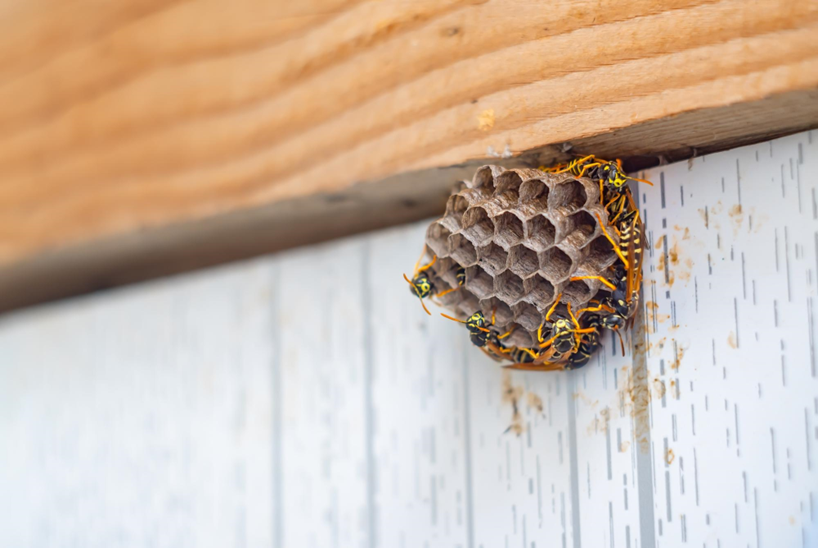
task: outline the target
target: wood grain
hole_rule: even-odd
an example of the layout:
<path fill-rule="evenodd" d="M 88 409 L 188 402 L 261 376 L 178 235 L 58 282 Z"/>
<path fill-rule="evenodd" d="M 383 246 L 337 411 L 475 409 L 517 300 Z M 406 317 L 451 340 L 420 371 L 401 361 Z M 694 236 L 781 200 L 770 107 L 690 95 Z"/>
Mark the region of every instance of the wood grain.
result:
<path fill-rule="evenodd" d="M 448 0 L 436 2 L 325 0 L 292 3 L 243 0 L 227 8 L 223 3 L 131 0 L 112 6 L 90 0 L 76 0 L 69 9 L 51 0 L 35 3 L 13 2 L 0 11 L 0 51 L 20 51 L 17 56 L 0 53 L 0 261 L 7 273 L 82 249 L 118 248 L 117 238 L 140 238 L 146 254 L 205 222 L 224 246 L 254 253 L 330 236 L 341 228 L 334 218 L 353 218 L 356 230 L 433 213 L 451 180 L 440 167 L 510 159 L 524 166 L 565 157 L 565 147 L 656 162 L 659 156 L 674 158 L 818 125 L 818 0 L 759 0 L 750 7 L 741 0 L 624 0 L 535 2 L 519 0 Z M 280 217 L 309 227 L 310 238 L 278 230 Z M 246 244 L 258 235 L 231 228 L 244 224 L 265 232 L 265 245 Z M 200 265 L 233 258 L 205 252 Z M 388 212 L 386 208 L 408 201 L 414 205 Z M 114 264 L 102 255 L 87 264 Z M 202 248 L 187 249 L 183 255 L 195 258 Z"/>

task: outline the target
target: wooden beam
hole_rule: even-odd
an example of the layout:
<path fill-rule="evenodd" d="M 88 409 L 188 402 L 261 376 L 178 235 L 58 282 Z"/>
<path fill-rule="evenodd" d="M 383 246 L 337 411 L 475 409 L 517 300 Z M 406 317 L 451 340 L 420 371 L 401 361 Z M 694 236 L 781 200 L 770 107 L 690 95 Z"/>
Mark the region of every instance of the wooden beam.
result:
<path fill-rule="evenodd" d="M 539 3 L 528 0 L 451 0 L 432 2 L 317 0 L 306 2 L 243 0 L 227 9 L 222 2 L 185 3 L 155 0 L 129 0 L 112 7 L 94 0 L 76 0 L 69 11 L 53 0 L 32 5 L 19 1 L 0 12 L 0 42 L 23 55 L 0 57 L 0 308 L 8 308 L 419 218 L 438 212 L 448 187 L 482 162 L 537 165 L 566 157 L 566 149 L 623 157 L 638 166 L 818 126 L 818 3 L 814 0 L 678 0 L 556 1 Z"/>

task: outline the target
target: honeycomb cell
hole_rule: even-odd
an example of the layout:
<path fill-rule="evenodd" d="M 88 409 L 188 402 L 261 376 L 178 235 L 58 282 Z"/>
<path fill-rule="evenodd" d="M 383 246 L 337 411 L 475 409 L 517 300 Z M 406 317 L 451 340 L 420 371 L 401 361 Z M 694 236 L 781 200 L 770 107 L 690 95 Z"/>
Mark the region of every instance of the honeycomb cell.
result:
<path fill-rule="evenodd" d="M 522 183 L 522 177 L 513 171 L 506 171 L 495 179 L 496 194 L 504 194 L 510 192 L 517 194 Z"/>
<path fill-rule="evenodd" d="M 466 269 L 466 278 L 465 287 L 477 297 L 481 299 L 486 299 L 491 298 L 494 294 L 494 279 L 479 266 L 474 266 Z"/>
<path fill-rule="evenodd" d="M 525 238 L 527 245 L 536 251 L 543 251 L 554 245 L 556 238 L 556 229 L 552 222 L 546 217 L 541 214 L 525 222 Z"/>
<path fill-rule="evenodd" d="M 584 269 L 590 272 L 600 272 L 607 268 L 617 260 L 617 256 L 610 241 L 606 238 L 604 234 L 599 234 L 585 249 L 586 255 L 583 264 Z"/>
<path fill-rule="evenodd" d="M 525 293 L 522 279 L 510 271 L 507 271 L 496 277 L 494 287 L 497 298 L 510 305 L 517 303 L 523 297 Z"/>
<path fill-rule="evenodd" d="M 486 245 L 490 242 L 494 234 L 495 227 L 487 212 L 481 207 L 472 207 L 463 215 L 463 226 L 462 235 L 478 247 Z"/>
<path fill-rule="evenodd" d="M 493 193 L 495 189 L 494 184 L 495 178 L 506 170 L 502 167 L 488 165 L 490 166 L 483 166 L 477 170 L 471 182 L 466 184 L 471 188 L 479 189 L 485 189 Z"/>
<path fill-rule="evenodd" d="M 586 282 L 582 280 L 577 280 L 568 283 L 563 289 L 561 302 L 571 302 L 572 307 L 576 308 L 587 303 L 591 296 L 592 290 Z"/>
<path fill-rule="evenodd" d="M 505 270 L 508 259 L 508 253 L 502 248 L 493 242 L 488 245 L 478 249 L 478 263 L 485 271 L 494 276 Z"/>
<path fill-rule="evenodd" d="M 426 243 L 438 257 L 445 257 L 449 255 L 449 239 L 451 235 L 451 231 L 444 226 L 439 221 L 431 224 L 427 230 L 426 237 Z"/>
<path fill-rule="evenodd" d="M 535 306 L 525 302 L 521 302 L 514 306 L 513 309 L 515 314 L 514 321 L 529 331 L 536 330 L 542 322 L 542 315 Z"/>
<path fill-rule="evenodd" d="M 558 248 L 554 247 L 539 254 L 540 271 L 550 282 L 555 283 L 565 278 L 570 272 L 573 265 L 569 256 L 563 251 Z"/>
<path fill-rule="evenodd" d="M 449 239 L 449 248 L 451 251 L 450 256 L 459 264 L 465 268 L 466 267 L 476 264 L 477 260 L 477 255 L 475 247 L 469 241 L 459 234 L 453 234 Z"/>
<path fill-rule="evenodd" d="M 495 234 L 494 241 L 506 250 L 522 241 L 524 235 L 523 222 L 513 213 L 507 212 L 495 218 Z"/>
<path fill-rule="evenodd" d="M 457 306 L 460 318 L 465 319 L 480 309 L 479 306 L 479 302 L 478 298 L 467 290 L 461 290 L 456 293 L 462 293 L 461 299 Z"/>
<path fill-rule="evenodd" d="M 516 323 L 510 324 L 513 326 L 520 326 L 511 333 L 504 341 L 504 346 L 509 347 L 516 346 L 526 348 L 532 348 L 534 345 L 534 337 L 520 325 Z"/>
<path fill-rule="evenodd" d="M 536 252 L 533 251 L 522 245 L 518 245 L 510 249 L 509 258 L 510 270 L 522 278 L 527 278 L 536 272 L 539 268 L 539 263 Z"/>
<path fill-rule="evenodd" d="M 553 303 L 555 293 L 555 289 L 552 283 L 539 275 L 537 275 L 523 281 L 525 293 L 523 300 L 535 306 L 540 310 L 544 310 Z"/>
<path fill-rule="evenodd" d="M 548 208 L 553 211 L 557 211 L 561 215 L 569 215 L 577 211 L 584 206 L 587 200 L 587 195 L 584 186 L 578 181 L 574 179 L 569 179 L 557 184 L 553 187 L 548 198 Z"/>
<path fill-rule="evenodd" d="M 470 204 L 469 201 L 462 195 L 457 194 L 449 197 L 446 207 L 446 216 L 454 216 L 460 220 Z"/>
<path fill-rule="evenodd" d="M 545 182 L 539 179 L 531 179 L 522 183 L 519 190 L 519 195 L 520 203 L 532 206 L 539 210 L 546 210 L 548 206 L 548 197 L 550 192 Z"/>
<path fill-rule="evenodd" d="M 457 262 L 450 258 L 445 258 L 443 259 L 439 259 L 433 268 L 437 273 L 437 275 L 443 279 L 449 287 L 459 287 L 457 276 L 457 272 L 460 266 Z"/>
<path fill-rule="evenodd" d="M 510 306 L 496 298 L 485 299 L 480 301 L 480 309 L 488 320 L 491 321 L 492 313 L 494 314 L 494 324 L 498 331 L 502 333 L 501 329 L 507 327 L 513 320 L 514 314 Z"/>
<path fill-rule="evenodd" d="M 567 217 L 560 226 L 560 233 L 555 240 L 561 242 L 566 239 L 569 246 L 576 248 L 581 248 L 592 238 L 597 228 L 597 220 L 584 210 L 581 210 Z"/>

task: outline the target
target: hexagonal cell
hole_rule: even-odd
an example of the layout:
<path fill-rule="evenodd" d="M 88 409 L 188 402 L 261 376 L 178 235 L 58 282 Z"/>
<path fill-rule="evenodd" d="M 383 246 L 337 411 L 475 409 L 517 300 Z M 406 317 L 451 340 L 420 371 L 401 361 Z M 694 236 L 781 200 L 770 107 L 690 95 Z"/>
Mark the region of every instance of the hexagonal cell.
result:
<path fill-rule="evenodd" d="M 570 303 L 575 310 L 578 306 L 583 305 L 591 298 L 591 289 L 585 281 L 581 280 L 577 280 L 568 283 L 563 290 L 561 301 Z"/>
<path fill-rule="evenodd" d="M 534 305 L 524 302 L 516 304 L 513 309 L 515 313 L 514 321 L 529 331 L 537 330 L 543 319 L 541 314 Z"/>
<path fill-rule="evenodd" d="M 525 222 L 525 239 L 528 246 L 537 251 L 543 251 L 554 244 L 556 235 L 556 228 L 548 218 L 543 215 L 539 215 Z"/>
<path fill-rule="evenodd" d="M 512 171 L 506 171 L 495 178 L 496 193 L 499 194 L 505 193 L 511 191 L 518 193 L 520 187 L 522 183 L 522 178 L 516 173 Z"/>
<path fill-rule="evenodd" d="M 437 262 L 433 267 L 441 278 L 451 287 L 458 287 L 459 285 L 457 281 L 457 270 L 462 267 L 451 258 L 441 258 Z"/>
<path fill-rule="evenodd" d="M 506 170 L 498 166 L 483 166 L 477 170 L 471 182 L 466 184 L 472 188 L 484 188 L 494 193 L 494 181 L 496 176 L 498 176 Z"/>
<path fill-rule="evenodd" d="M 471 315 L 476 311 L 480 310 L 480 306 L 478 298 L 466 290 L 462 290 L 457 293 L 463 293 L 460 303 L 457 305 L 462 319 L 464 319 Z"/>
<path fill-rule="evenodd" d="M 553 284 L 554 284 L 568 276 L 573 266 L 570 257 L 564 252 L 558 248 L 554 247 L 539 254 L 540 272 Z"/>
<path fill-rule="evenodd" d="M 584 206 L 587 200 L 587 195 L 584 187 L 580 182 L 573 179 L 567 179 L 553 187 L 548 198 L 548 206 L 550 210 L 557 210 L 563 215 L 568 215 L 575 212 Z"/>
<path fill-rule="evenodd" d="M 488 320 L 491 321 L 492 311 L 494 314 L 496 331 L 503 332 L 508 330 L 508 325 L 512 322 L 514 314 L 508 305 L 495 297 L 480 301 L 480 309 Z"/>
<path fill-rule="evenodd" d="M 527 278 L 536 272 L 539 268 L 539 263 L 536 252 L 533 251 L 522 245 L 517 245 L 510 250 L 509 257 L 510 270 L 522 278 Z"/>
<path fill-rule="evenodd" d="M 531 204 L 539 206 L 539 209 L 546 209 L 549 193 L 549 189 L 545 183 L 539 179 L 529 179 L 520 186 L 519 192 L 520 202 L 526 204 Z"/>
<path fill-rule="evenodd" d="M 478 262 L 489 274 L 496 275 L 505 270 L 508 258 L 508 252 L 492 242 L 488 245 L 478 249 Z"/>
<path fill-rule="evenodd" d="M 495 218 L 495 234 L 494 241 L 506 249 L 518 243 L 522 240 L 524 233 L 522 221 L 513 213 L 507 212 Z"/>
<path fill-rule="evenodd" d="M 591 239 L 596 230 L 598 222 L 591 214 L 584 210 L 581 210 L 576 213 L 567 217 L 561 225 L 556 240 L 560 242 L 567 239 L 568 244 L 575 248 L 581 248 Z"/>
<path fill-rule="evenodd" d="M 493 236 L 495 228 L 493 223 L 486 211 L 481 207 L 472 207 L 464 214 L 462 223 L 464 227 L 462 234 L 476 246 L 486 245 L 490 241 Z"/>
<path fill-rule="evenodd" d="M 479 266 L 474 266 L 466 269 L 466 280 L 465 285 L 467 289 L 480 299 L 486 299 L 492 297 L 494 293 L 494 279 Z"/>
<path fill-rule="evenodd" d="M 477 254 L 474 245 L 460 234 L 454 234 L 449 237 L 448 243 L 450 251 L 450 256 L 463 267 L 467 267 L 473 265 L 477 262 Z"/>
<path fill-rule="evenodd" d="M 510 305 L 514 304 L 520 300 L 525 293 L 522 279 L 510 271 L 507 271 L 496 277 L 495 282 L 495 293 L 497 298 Z"/>
<path fill-rule="evenodd" d="M 589 272 L 599 272 L 616 262 L 617 256 L 610 241 L 606 238 L 604 234 L 600 234 L 585 248 L 586 256 L 583 264 Z"/>
<path fill-rule="evenodd" d="M 540 310 L 544 310 L 553 303 L 555 292 L 554 286 L 540 275 L 536 275 L 531 278 L 524 280 L 525 295 L 523 300 L 535 306 Z"/>
<path fill-rule="evenodd" d="M 446 216 L 453 216 L 456 218 L 461 218 L 470 205 L 468 200 L 463 196 L 458 194 L 450 196 L 447 202 L 446 209 Z"/>
<path fill-rule="evenodd" d="M 427 230 L 426 237 L 426 243 L 438 257 L 445 257 L 449 255 L 449 237 L 451 236 L 451 232 L 439 222 L 436 222 L 431 224 Z"/>
<path fill-rule="evenodd" d="M 504 339 L 504 345 L 508 347 L 514 346 L 526 348 L 532 348 L 534 345 L 534 339 L 528 331 L 519 326 L 508 338 Z M 520 325 L 515 323 L 514 325 Z"/>

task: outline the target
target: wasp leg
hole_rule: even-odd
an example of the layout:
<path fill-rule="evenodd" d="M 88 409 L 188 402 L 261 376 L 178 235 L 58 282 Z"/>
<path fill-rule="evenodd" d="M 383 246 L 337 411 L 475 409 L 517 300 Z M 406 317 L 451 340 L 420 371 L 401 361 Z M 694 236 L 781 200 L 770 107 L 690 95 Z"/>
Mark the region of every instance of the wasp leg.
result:
<path fill-rule="evenodd" d="M 623 265 L 626 269 L 629 268 L 629 263 L 625 257 L 624 257 L 619 249 L 619 245 L 614 241 L 604 226 L 605 224 L 602 220 L 599 214 L 597 212 L 596 216 L 600 224 L 600 228 L 602 229 L 603 233 L 608 240 L 612 245 L 616 253 L 620 259 L 623 263 Z"/>
<path fill-rule="evenodd" d="M 591 163 L 584 164 L 582 168 L 577 176 L 582 177 L 586 171 L 590 168 L 595 167 L 599 167 L 597 166 L 602 165 L 598 162 L 589 162 Z M 577 162 L 580 163 L 585 160 L 593 157 L 593 155 L 590 156 L 582 159 Z"/>
<path fill-rule="evenodd" d="M 613 291 L 616 291 L 616 286 L 611 283 L 611 282 L 600 276 L 576 276 L 578 277 L 573 277 L 568 281 L 576 281 L 586 279 L 594 279 L 599 281 L 609 288 Z"/>
<path fill-rule="evenodd" d="M 562 295 L 562 293 L 561 293 L 556 296 L 554 303 L 548 311 L 545 318 L 546 321 L 549 321 L 551 315 L 554 311 L 559 303 Z M 541 329 L 542 325 L 540 327 L 540 332 L 541 334 Z"/>
<path fill-rule="evenodd" d="M 441 297 L 446 295 L 452 292 L 456 291 L 460 289 L 460 287 L 455 287 L 457 288 L 450 288 L 435 295 L 435 297 Z"/>
<path fill-rule="evenodd" d="M 422 271 L 426 270 L 436 263 L 437 259 L 437 255 L 434 255 L 431 261 L 426 265 L 417 269 L 416 273 L 422 272 Z"/>
<path fill-rule="evenodd" d="M 596 312 L 602 310 L 611 313 L 616 312 L 611 308 L 606 305 L 600 303 L 595 307 L 590 307 L 579 310 L 577 313 L 578 316 L 586 312 Z"/>

